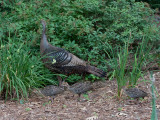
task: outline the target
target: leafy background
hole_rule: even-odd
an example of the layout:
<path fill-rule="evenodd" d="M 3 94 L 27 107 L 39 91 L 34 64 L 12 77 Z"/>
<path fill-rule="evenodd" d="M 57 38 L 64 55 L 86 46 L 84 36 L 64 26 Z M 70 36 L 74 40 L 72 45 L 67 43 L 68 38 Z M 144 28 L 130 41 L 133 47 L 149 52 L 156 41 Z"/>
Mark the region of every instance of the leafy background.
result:
<path fill-rule="evenodd" d="M 51 73 L 47 69 L 43 67 L 43 63 L 41 63 L 40 58 L 39 48 L 42 30 L 40 20 L 42 19 L 47 22 L 47 34 L 49 42 L 53 45 L 64 48 L 93 65 L 94 65 L 108 72 L 115 68 L 114 61 L 117 57 L 117 55 L 124 46 L 127 41 L 128 43 L 128 51 L 135 54 L 144 37 L 148 40 L 147 44 L 152 47 L 152 51 L 157 53 L 160 49 L 158 45 L 160 39 L 159 28 L 155 23 L 154 16 L 153 18 L 154 11 L 141 2 L 136 2 L 133 0 L 128 1 L 124 0 L 58 0 L 60 1 L 50 0 L 45 1 L 41 0 L 15 0 L 13 1 L 1 1 L 0 8 L 0 47 L 1 45 L 0 54 L 1 59 L 0 62 L 1 69 L 0 74 L 0 93 L 4 92 L 9 93 L 12 97 L 22 95 L 20 91 L 25 91 L 27 97 L 27 90 L 33 87 L 40 87 L 49 84 L 57 84 L 56 74 Z M 72 75 L 66 80 L 69 82 L 73 82 L 81 80 L 82 76 Z M 93 76 L 89 75 L 84 79 L 97 79 Z M 12 84 L 11 80 L 19 83 L 19 80 L 23 85 Z M 9 69 L 14 67 L 14 70 Z M 27 73 L 27 76 L 22 74 Z"/>

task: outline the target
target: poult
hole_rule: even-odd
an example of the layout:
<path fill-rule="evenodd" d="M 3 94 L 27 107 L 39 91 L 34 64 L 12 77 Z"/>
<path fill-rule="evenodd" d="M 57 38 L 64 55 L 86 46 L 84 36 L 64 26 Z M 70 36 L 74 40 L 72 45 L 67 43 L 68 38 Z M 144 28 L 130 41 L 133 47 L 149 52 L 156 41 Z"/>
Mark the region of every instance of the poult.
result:
<path fill-rule="evenodd" d="M 126 94 L 130 97 L 135 99 L 142 98 L 146 97 L 148 94 L 142 90 L 136 87 L 132 88 L 125 88 L 123 89 L 125 93 Z"/>
<path fill-rule="evenodd" d="M 49 85 L 44 88 L 40 90 L 43 95 L 45 96 L 49 96 L 53 98 L 53 101 L 54 99 L 56 96 L 57 95 L 63 93 L 66 89 L 66 87 L 64 86 L 59 86 Z"/>
<path fill-rule="evenodd" d="M 66 82 L 64 83 L 68 86 L 66 86 L 68 90 L 72 92 L 73 93 L 78 94 L 78 102 L 80 99 L 81 94 L 86 93 L 88 91 L 93 89 L 93 87 L 90 81 L 85 81 L 87 82 L 78 82 L 70 86 L 67 84 L 66 83 Z M 63 82 L 62 85 L 64 84 Z"/>

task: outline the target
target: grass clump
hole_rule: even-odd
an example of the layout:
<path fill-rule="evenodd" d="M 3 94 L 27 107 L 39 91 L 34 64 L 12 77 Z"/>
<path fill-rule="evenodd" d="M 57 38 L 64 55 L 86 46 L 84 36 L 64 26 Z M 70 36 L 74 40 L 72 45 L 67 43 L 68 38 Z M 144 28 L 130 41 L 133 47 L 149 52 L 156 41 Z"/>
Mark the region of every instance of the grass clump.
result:
<path fill-rule="evenodd" d="M 42 64 L 37 58 L 30 56 L 32 55 L 28 52 L 30 51 L 26 45 L 25 44 L 25 43 L 14 42 L 10 42 L 6 45 L 3 45 L 1 42 L 0 55 L 0 93 L 1 97 L 7 98 L 8 96 L 11 98 L 27 98 L 29 94 L 29 90 L 31 90 L 31 88 L 35 88 L 40 87 L 45 83 L 43 80 L 52 82 L 53 83 L 49 78 L 50 76 L 48 72 L 47 76 L 48 78 L 46 79 L 44 75 L 41 75 L 42 73 L 44 74 L 44 71 L 41 73 L 43 65 Z"/>
<path fill-rule="evenodd" d="M 135 87 L 137 84 L 138 79 L 144 75 L 142 74 L 146 71 L 142 71 L 142 67 L 144 67 L 146 62 L 149 62 L 153 60 L 152 56 L 150 59 L 149 54 L 151 51 L 152 45 L 147 41 L 149 41 L 146 36 L 150 35 L 149 34 L 149 33 L 144 36 L 140 45 L 138 45 L 136 52 L 133 54 L 130 50 L 129 52 L 129 47 L 128 47 L 130 39 L 129 39 L 127 43 L 125 43 L 124 49 L 120 48 L 117 53 L 118 59 L 117 59 L 116 55 L 115 55 L 113 63 L 114 65 L 114 71 L 112 75 L 113 78 L 113 76 L 115 77 L 117 81 L 118 91 L 118 97 L 121 97 L 121 91 L 124 86 Z M 131 57 L 132 55 L 133 57 L 133 58 Z M 131 33 L 130 36 L 131 38 Z M 116 53 L 115 51 L 114 53 Z"/>
<path fill-rule="evenodd" d="M 114 62 L 115 65 L 114 68 L 113 76 L 115 77 L 117 81 L 118 91 L 118 97 L 122 96 L 121 95 L 121 89 L 126 85 L 127 81 L 126 74 L 125 76 L 126 72 L 126 70 L 125 72 L 128 58 L 128 44 L 126 44 L 124 49 L 121 49 L 120 53 L 118 55 L 118 60 L 115 58 L 113 62 Z"/>

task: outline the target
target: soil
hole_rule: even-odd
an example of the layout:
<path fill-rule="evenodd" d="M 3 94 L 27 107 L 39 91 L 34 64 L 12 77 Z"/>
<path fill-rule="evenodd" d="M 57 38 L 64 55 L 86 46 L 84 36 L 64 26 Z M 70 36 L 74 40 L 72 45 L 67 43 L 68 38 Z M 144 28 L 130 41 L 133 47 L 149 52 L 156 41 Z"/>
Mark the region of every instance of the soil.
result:
<path fill-rule="evenodd" d="M 129 98 L 124 94 L 122 94 L 122 96 L 120 100 L 117 99 L 117 85 L 115 80 L 107 81 L 104 84 L 106 85 L 102 88 L 100 88 L 93 91 L 89 91 L 87 96 L 81 95 L 81 101 L 77 101 L 78 96 L 73 94 L 68 91 L 67 91 L 60 95 L 56 96 L 56 98 L 52 101 L 49 100 L 52 98 L 45 97 L 38 93 L 34 91 L 28 101 L 28 102 L 23 103 L 22 101 L 8 101 L 4 102 L 3 100 L 0 100 L 0 120 L 148 120 L 151 118 L 152 106 L 151 107 L 152 99 L 150 89 L 150 85 L 149 72 L 144 78 L 149 81 L 147 82 L 142 82 L 142 79 L 139 79 L 140 84 L 137 86 L 141 89 L 148 93 L 148 97 L 146 97 L 143 99 L 136 100 Z M 158 93 L 160 93 L 160 72 L 156 72 L 155 74 L 154 72 L 155 80 L 155 84 L 157 92 Z M 157 106 L 156 104 L 158 114 L 159 114 L 160 108 L 160 99 L 157 94 L 157 98 L 156 100 Z"/>

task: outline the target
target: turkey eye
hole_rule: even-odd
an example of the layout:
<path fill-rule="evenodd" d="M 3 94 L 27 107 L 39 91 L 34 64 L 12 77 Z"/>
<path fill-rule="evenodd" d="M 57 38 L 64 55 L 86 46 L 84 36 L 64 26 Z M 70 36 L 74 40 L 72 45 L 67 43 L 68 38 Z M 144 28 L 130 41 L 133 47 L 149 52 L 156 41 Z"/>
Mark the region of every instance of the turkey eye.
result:
<path fill-rule="evenodd" d="M 53 59 L 52 62 L 52 64 L 56 63 L 56 59 Z"/>

